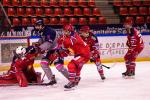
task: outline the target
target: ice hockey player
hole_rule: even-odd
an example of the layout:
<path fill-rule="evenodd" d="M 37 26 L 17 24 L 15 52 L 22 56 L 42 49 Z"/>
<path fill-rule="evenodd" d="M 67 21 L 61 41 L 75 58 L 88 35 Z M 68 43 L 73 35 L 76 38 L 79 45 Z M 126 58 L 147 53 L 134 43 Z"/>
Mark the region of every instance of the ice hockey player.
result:
<path fill-rule="evenodd" d="M 97 67 L 98 72 L 102 80 L 105 80 L 104 72 L 103 69 L 100 58 L 100 53 L 98 40 L 96 36 L 91 32 L 90 31 L 90 27 L 88 26 L 82 26 L 79 33 L 80 33 L 80 35 L 84 41 L 85 42 L 89 45 L 90 49 L 91 56 L 90 59 L 91 62 L 94 62 Z"/>
<path fill-rule="evenodd" d="M 51 62 L 49 58 L 50 54 L 55 51 L 55 48 L 56 50 L 58 46 L 57 41 L 57 35 L 55 30 L 50 27 L 44 25 L 43 20 L 38 20 L 35 24 L 35 28 L 37 32 L 36 35 L 37 33 L 40 37 L 39 41 L 36 44 L 36 45 L 39 49 L 40 53 L 41 52 L 45 51 L 44 52 L 41 62 L 41 66 L 45 73 L 48 79 L 50 80 L 49 85 L 52 85 L 57 83 L 55 77 L 55 76 L 52 72 L 49 66 L 49 65 Z M 57 69 L 59 71 L 67 78 L 68 78 L 67 75 L 68 77 L 68 72 L 66 68 L 64 67 L 62 63 L 63 63 L 63 59 L 59 58 L 56 60 L 54 61 L 56 62 L 54 62 Z"/>
<path fill-rule="evenodd" d="M 126 43 L 128 47 L 128 50 L 125 56 L 124 56 L 126 67 L 126 72 L 125 72 L 121 74 L 127 78 L 128 77 L 134 77 L 135 75 L 135 68 L 136 66 L 135 61 L 138 55 L 140 54 L 144 47 L 144 43 L 140 33 L 136 28 L 132 27 L 133 22 L 132 21 L 128 21 L 124 23 L 124 26 L 127 32 L 127 43 Z"/>
<path fill-rule="evenodd" d="M 49 60 L 49 65 L 54 64 L 56 68 L 59 72 L 61 72 L 62 75 L 67 79 L 69 79 L 69 74 L 67 70 L 64 66 L 64 57 L 67 57 L 68 56 L 70 51 L 68 49 L 60 48 L 56 48 L 58 49 L 50 50 L 48 51 L 47 56 L 47 60 Z M 51 82 L 46 85 L 53 85 L 53 83 Z"/>
<path fill-rule="evenodd" d="M 36 51 L 32 46 L 25 48 L 21 46 L 20 46 L 14 51 L 14 55 L 13 58 L 12 63 L 9 70 L 8 70 L 6 74 L 0 75 L 0 85 L 2 85 L 2 84 L 7 86 L 8 85 L 14 84 L 18 83 L 20 87 L 24 87 L 28 86 L 28 83 L 42 83 L 41 77 L 41 73 L 37 72 L 36 73 L 33 67 L 34 60 L 38 53 Z"/>
<path fill-rule="evenodd" d="M 80 72 L 84 64 L 89 60 L 90 56 L 90 49 L 89 47 L 82 39 L 74 30 L 74 27 L 72 25 L 68 24 L 63 26 L 63 35 L 58 39 L 58 43 L 62 44 L 63 49 L 64 48 L 68 48 L 73 50 L 74 52 L 74 58 L 70 61 L 68 65 L 67 64 L 69 75 L 69 83 L 64 86 L 64 88 L 69 89 L 73 88 L 74 87 L 79 84 L 80 78 Z"/>

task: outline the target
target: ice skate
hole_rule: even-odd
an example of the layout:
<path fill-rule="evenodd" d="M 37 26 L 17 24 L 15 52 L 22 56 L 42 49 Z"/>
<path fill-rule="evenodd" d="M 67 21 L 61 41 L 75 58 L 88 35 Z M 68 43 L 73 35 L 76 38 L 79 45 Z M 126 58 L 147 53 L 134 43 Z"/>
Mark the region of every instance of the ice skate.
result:
<path fill-rule="evenodd" d="M 74 90 L 76 88 L 74 88 L 76 84 L 75 82 L 69 82 L 68 84 L 64 86 L 65 90 L 65 91 Z"/>
<path fill-rule="evenodd" d="M 81 80 L 81 77 L 76 77 L 75 80 L 75 85 L 78 85 L 80 80 Z"/>
<path fill-rule="evenodd" d="M 50 85 L 54 85 L 58 83 L 57 82 L 55 78 L 55 76 L 54 74 L 50 82 L 46 84 L 48 85 L 46 86 Z"/>
<path fill-rule="evenodd" d="M 135 77 L 135 72 L 131 71 L 133 72 L 128 73 L 128 79 L 134 79 Z"/>
<path fill-rule="evenodd" d="M 128 73 L 127 71 L 122 73 L 122 77 L 126 77 Z"/>
<path fill-rule="evenodd" d="M 106 78 L 104 75 L 100 75 L 101 79 L 104 81 Z"/>
<path fill-rule="evenodd" d="M 128 79 L 134 79 L 135 73 L 133 72 L 125 72 L 123 73 L 122 74 L 123 78 Z"/>

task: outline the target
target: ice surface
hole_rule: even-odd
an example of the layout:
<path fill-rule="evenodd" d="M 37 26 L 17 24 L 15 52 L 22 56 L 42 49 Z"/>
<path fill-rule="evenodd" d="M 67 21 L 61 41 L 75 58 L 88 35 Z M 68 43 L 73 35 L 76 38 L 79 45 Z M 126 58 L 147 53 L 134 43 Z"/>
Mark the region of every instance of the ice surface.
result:
<path fill-rule="evenodd" d="M 80 82 L 78 87 L 74 90 L 70 91 L 64 91 L 64 90 L 63 86 L 69 82 L 53 67 L 52 69 L 56 76 L 58 82 L 57 86 L 31 86 L 23 88 L 21 88 L 18 86 L 4 87 L 0 87 L 0 100 L 150 100 L 150 62 L 137 62 L 136 73 L 135 79 L 123 79 L 121 75 L 121 73 L 125 71 L 125 64 L 123 63 L 117 63 L 116 66 L 110 69 L 105 69 L 104 67 L 105 75 L 107 79 L 103 82 L 101 80 L 94 64 L 88 64 L 83 67 L 81 76 L 82 78 Z M 106 63 L 105 65 L 109 66 L 114 65 L 111 63 Z M 41 68 L 37 68 L 38 71 L 42 71 Z M 46 83 L 47 79 L 45 76 L 45 81 Z"/>

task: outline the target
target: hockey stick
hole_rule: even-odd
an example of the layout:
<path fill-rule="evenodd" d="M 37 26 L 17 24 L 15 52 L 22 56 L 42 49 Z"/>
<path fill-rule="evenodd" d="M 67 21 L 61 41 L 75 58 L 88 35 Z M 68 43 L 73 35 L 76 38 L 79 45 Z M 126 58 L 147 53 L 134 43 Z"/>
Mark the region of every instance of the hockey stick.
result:
<path fill-rule="evenodd" d="M 101 65 L 104 67 L 108 69 L 112 68 L 116 66 L 117 62 L 116 62 L 111 66 L 109 67 L 103 64 Z"/>
<path fill-rule="evenodd" d="M 44 78 L 46 74 L 44 72 L 43 78 L 42 76 L 41 82 L 45 81 L 44 80 Z"/>
<path fill-rule="evenodd" d="M 28 83 L 29 86 L 48 86 L 49 81 L 48 83 Z M 9 86 L 19 86 L 19 84 L 17 83 L 15 84 L 0 84 L 0 87 Z"/>
<path fill-rule="evenodd" d="M 104 67 L 108 69 L 112 68 L 105 65 L 102 64 L 102 67 Z"/>

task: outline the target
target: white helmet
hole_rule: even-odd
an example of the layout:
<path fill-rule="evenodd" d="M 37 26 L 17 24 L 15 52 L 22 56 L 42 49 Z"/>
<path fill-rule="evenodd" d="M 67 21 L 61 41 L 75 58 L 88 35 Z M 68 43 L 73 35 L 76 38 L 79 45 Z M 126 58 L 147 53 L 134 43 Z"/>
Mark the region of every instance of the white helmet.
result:
<path fill-rule="evenodd" d="M 25 54 L 26 52 L 26 48 L 25 48 L 22 46 L 18 46 L 16 49 L 16 54 Z"/>

